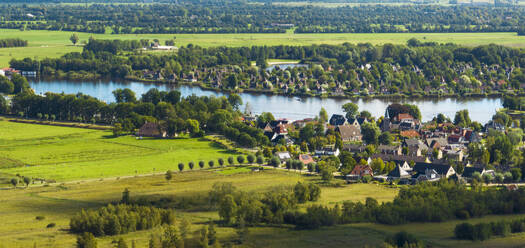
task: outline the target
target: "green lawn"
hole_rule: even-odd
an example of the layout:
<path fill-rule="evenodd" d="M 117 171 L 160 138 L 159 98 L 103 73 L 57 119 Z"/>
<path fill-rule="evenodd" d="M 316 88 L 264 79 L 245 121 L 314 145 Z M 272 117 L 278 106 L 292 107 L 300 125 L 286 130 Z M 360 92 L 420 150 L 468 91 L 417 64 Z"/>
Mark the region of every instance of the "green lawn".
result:
<path fill-rule="evenodd" d="M 110 131 L 106 131 L 19 123 L 0 121 L 0 173 L 13 175 L 17 174 L 34 177 L 63 181 L 98 178 L 164 172 L 169 169 L 178 171 L 177 164 L 183 162 L 187 166 L 187 162 L 194 161 L 196 165 L 199 160 L 209 161 L 227 157 L 232 155 L 214 143 L 203 139 L 182 138 L 178 139 L 146 139 L 139 140 L 132 136 L 113 138 Z"/>
<path fill-rule="evenodd" d="M 287 45 L 334 44 L 340 44 L 345 42 L 356 43 L 362 43 L 369 42 L 375 44 L 393 43 L 398 44 L 404 44 L 409 39 L 414 37 L 423 40 L 444 43 L 450 42 L 470 46 L 493 43 L 516 47 L 525 47 L 525 37 L 520 37 L 513 33 L 400 33 L 378 34 L 347 33 L 321 34 L 295 34 L 291 32 L 281 34 L 137 34 L 125 34 L 121 35 L 101 34 L 78 33 L 81 41 L 86 41 L 91 36 L 100 39 L 158 39 L 162 41 L 176 37 L 176 46 L 183 46 L 190 43 L 205 47 L 218 46 Z M 68 52 L 81 51 L 81 46 L 72 46 L 69 40 L 72 32 L 60 31 L 43 31 L 39 30 L 29 31 L 23 31 L 11 29 L 0 29 L 0 38 L 21 38 L 29 41 L 29 47 L 19 48 L 0 48 L 0 67 L 7 66 L 10 58 L 36 57 L 40 58 L 49 57 L 58 57 Z"/>

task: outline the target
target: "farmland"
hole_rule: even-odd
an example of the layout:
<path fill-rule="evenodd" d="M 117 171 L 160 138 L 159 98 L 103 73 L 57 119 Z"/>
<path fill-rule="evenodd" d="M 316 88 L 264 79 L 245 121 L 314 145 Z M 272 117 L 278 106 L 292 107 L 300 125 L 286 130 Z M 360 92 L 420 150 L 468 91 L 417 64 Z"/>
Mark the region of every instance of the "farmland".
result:
<path fill-rule="evenodd" d="M 121 34 L 117 35 L 107 34 L 100 34 L 78 33 L 81 42 L 86 41 L 91 36 L 97 39 L 120 39 L 124 40 L 157 39 L 162 42 L 175 37 L 175 46 L 184 46 L 190 43 L 204 47 L 223 46 L 251 46 L 294 45 L 298 46 L 316 44 L 339 44 L 347 42 L 354 43 L 362 43 L 383 44 L 387 43 L 400 44 L 405 44 L 407 40 L 411 38 L 442 43 L 450 42 L 468 46 L 473 46 L 493 43 L 513 47 L 525 47 L 525 37 L 520 37 L 513 33 L 391 33 L 376 34 L 370 33 L 343 33 L 321 34 L 296 34 L 290 32 L 275 34 Z M 24 31 L 9 29 L 0 29 L 0 38 L 20 38 L 29 41 L 29 47 L 9 48 L 0 48 L 0 67 L 8 66 L 9 60 L 13 58 L 21 59 L 27 57 L 41 59 L 47 57 L 55 58 L 69 52 L 79 52 L 83 49 L 80 45 L 74 47 L 69 40 L 72 32 L 58 31 Z"/>
<path fill-rule="evenodd" d="M 186 164 L 191 161 L 197 162 L 201 160 L 206 161 L 226 158 L 233 155 L 217 144 L 203 139 L 184 138 L 159 140 L 146 138 L 139 140 L 131 136 L 113 138 L 111 131 L 105 131 L 85 129 L 28 124 L 0 121 L 0 173 L 12 175 L 16 174 L 60 181 L 78 180 L 164 172 L 169 169 L 177 171 L 177 164 L 181 162 Z"/>

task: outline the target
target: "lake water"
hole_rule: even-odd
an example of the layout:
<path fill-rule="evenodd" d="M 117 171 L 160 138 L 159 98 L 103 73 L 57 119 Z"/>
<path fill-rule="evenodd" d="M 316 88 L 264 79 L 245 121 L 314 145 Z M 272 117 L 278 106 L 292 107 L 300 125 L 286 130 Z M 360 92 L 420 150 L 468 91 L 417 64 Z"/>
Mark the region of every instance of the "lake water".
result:
<path fill-rule="evenodd" d="M 423 121 L 430 120 L 440 112 L 453 119 L 457 110 L 468 109 L 472 120 L 486 123 L 498 109 L 502 107 L 502 103 L 500 99 L 489 98 L 463 99 L 443 98 L 441 99 L 420 99 L 416 100 L 408 99 L 387 99 L 353 100 L 359 107 L 360 111 L 366 110 L 376 117 L 384 115 L 386 107 L 393 102 L 416 104 L 420 108 Z M 178 86 L 137 82 L 119 82 L 115 81 L 81 82 L 50 80 L 29 83 L 38 95 L 47 92 L 74 94 L 80 92 L 97 98 L 106 102 L 114 102 L 112 91 L 119 88 L 128 88 L 135 92 L 138 97 L 152 88 L 156 88 L 162 91 L 168 91 L 174 89 L 179 90 L 184 97 L 193 94 L 200 96 L 224 96 L 224 93 L 211 91 L 188 85 Z M 258 114 L 262 112 L 271 112 L 277 118 L 287 118 L 293 120 L 316 116 L 323 106 L 329 114 L 342 113 L 341 105 L 352 100 L 313 97 L 300 99 L 296 97 L 292 97 L 273 95 L 241 93 L 244 104 L 240 110 L 244 111 L 246 103 L 249 103 L 251 109 L 254 114 Z"/>

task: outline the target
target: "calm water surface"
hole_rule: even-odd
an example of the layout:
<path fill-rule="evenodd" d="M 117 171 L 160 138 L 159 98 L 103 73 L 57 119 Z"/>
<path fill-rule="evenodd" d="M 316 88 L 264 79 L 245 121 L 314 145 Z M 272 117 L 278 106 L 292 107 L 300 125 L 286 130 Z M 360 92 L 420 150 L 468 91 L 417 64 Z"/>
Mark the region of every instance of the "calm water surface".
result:
<path fill-rule="evenodd" d="M 453 119 L 457 110 L 468 109 L 472 120 L 484 123 L 491 119 L 496 110 L 502 107 L 501 99 L 487 98 L 481 98 L 465 100 L 446 98 L 443 99 L 420 99 L 416 100 L 404 99 L 399 100 L 391 99 L 352 100 L 358 105 L 360 110 L 367 110 L 374 116 L 378 117 L 383 115 L 387 106 L 394 102 L 416 104 L 421 110 L 423 121 L 430 120 L 440 112 Z M 203 90 L 198 87 L 184 85 L 180 86 L 172 86 L 164 84 L 156 84 L 137 82 L 119 82 L 115 81 L 81 82 L 49 80 L 29 83 L 38 95 L 47 92 L 75 94 L 80 92 L 92 96 L 109 103 L 114 101 L 112 91 L 119 88 L 128 88 L 135 92 L 138 97 L 153 87 L 163 91 L 178 89 L 184 97 L 193 94 L 200 96 L 223 96 L 225 93 Z M 347 99 L 337 99 L 313 97 L 300 99 L 296 97 L 274 96 L 259 94 L 241 93 L 244 104 L 242 110 L 248 102 L 253 113 L 270 112 L 277 118 L 299 119 L 316 116 L 323 106 L 329 114 L 342 113 L 341 107 L 344 103 L 352 101 Z"/>

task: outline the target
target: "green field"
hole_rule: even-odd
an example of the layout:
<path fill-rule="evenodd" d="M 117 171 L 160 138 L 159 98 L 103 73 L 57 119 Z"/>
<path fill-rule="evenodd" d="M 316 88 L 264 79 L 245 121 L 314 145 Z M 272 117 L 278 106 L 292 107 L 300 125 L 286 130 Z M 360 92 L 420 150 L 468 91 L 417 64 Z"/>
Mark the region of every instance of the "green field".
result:
<path fill-rule="evenodd" d="M 111 180 L 67 183 L 63 185 L 44 187 L 34 187 L 3 190 L 0 196 L 0 211 L 3 223 L 0 227 L 0 247 L 31 247 L 36 243 L 38 247 L 73 247 L 75 236 L 67 232 L 70 217 L 82 209 L 98 208 L 112 202 L 118 201 L 124 188 L 129 188 L 132 198 L 149 197 L 147 198 L 169 197 L 176 199 L 191 197 L 203 198 L 216 182 L 230 182 L 241 190 L 255 193 L 268 191 L 277 186 L 293 186 L 297 181 L 318 182 L 318 177 L 306 176 L 292 172 L 272 170 L 266 170 L 258 172 L 244 172 L 238 168 L 229 170 L 238 172 L 226 175 L 217 169 L 198 171 L 188 171 L 175 175 L 169 183 L 161 176 L 134 177 L 117 180 Z M 381 225 L 368 223 L 343 225 L 312 230 L 297 230 L 287 227 L 251 227 L 246 242 L 241 247 L 366 247 L 375 247 L 380 246 L 386 236 L 405 229 L 434 247 L 517 247 L 525 242 L 525 234 L 492 239 L 484 242 L 459 241 L 452 238 L 454 226 L 461 221 L 451 221 L 442 223 L 418 223 L 396 226 Z M 367 196 L 392 201 L 398 190 L 375 184 L 352 184 L 339 187 L 322 187 L 322 197 L 320 203 L 340 203 L 344 201 L 364 201 Z M 218 214 L 213 211 L 178 208 L 176 212 L 178 217 L 188 219 L 192 224 L 191 229 L 193 233 L 210 220 L 219 220 Z M 129 242 L 134 239 L 138 247 L 146 247 L 150 233 L 159 233 L 157 229 L 121 235 Z M 232 228 L 218 226 L 217 230 L 219 239 L 223 244 L 235 238 L 235 232 Z M 473 219 L 468 222 L 493 221 L 503 219 L 523 218 L 523 214 L 511 216 L 490 216 L 479 219 Z M 105 237 L 97 239 L 100 248 L 115 247 L 111 242 L 119 237 Z M 55 228 L 45 228 L 50 223 L 57 223 Z M 35 216 L 44 216 L 45 220 L 36 220 Z"/>
<path fill-rule="evenodd" d="M 191 161 L 197 162 L 201 160 L 208 161 L 233 155 L 215 143 L 202 139 L 183 138 L 177 139 L 146 139 L 139 140 L 132 136 L 113 138 L 111 131 L 106 131 L 19 123 L 0 121 L 0 174 L 21 175 L 60 181 L 64 181 L 134 175 L 139 174 L 160 173 L 170 169 L 176 171 L 179 162 L 187 163 Z"/>
<path fill-rule="evenodd" d="M 290 32 L 282 34 L 141 34 L 137 35 L 133 34 L 118 35 L 78 33 L 81 41 L 86 41 L 91 36 L 100 39 L 147 39 L 151 40 L 156 39 L 162 41 L 176 37 L 176 46 L 184 46 L 190 43 L 205 47 L 219 46 L 288 45 L 333 44 L 340 44 L 344 42 L 382 44 L 387 43 L 404 44 L 409 38 L 417 38 L 423 40 L 444 43 L 450 42 L 470 46 L 494 43 L 514 47 L 525 47 L 525 36 L 518 37 L 516 33 L 402 33 L 376 34 L 351 33 L 315 34 L 296 34 Z M 68 52 L 81 51 L 81 46 L 73 46 L 69 40 L 72 32 L 58 31 L 23 31 L 11 29 L 0 29 L 0 38 L 21 38 L 29 41 L 29 47 L 17 48 L 0 48 L 0 67 L 7 66 L 11 58 L 22 58 L 29 57 L 33 58 L 58 57 Z"/>

